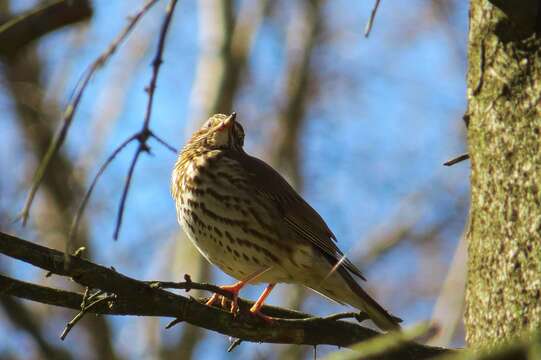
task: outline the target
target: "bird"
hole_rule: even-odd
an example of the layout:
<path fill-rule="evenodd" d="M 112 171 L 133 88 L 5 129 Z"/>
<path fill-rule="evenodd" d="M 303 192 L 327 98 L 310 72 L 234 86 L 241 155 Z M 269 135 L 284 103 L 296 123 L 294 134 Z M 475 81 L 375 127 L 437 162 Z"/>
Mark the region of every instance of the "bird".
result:
<path fill-rule="evenodd" d="M 336 244 L 336 237 L 316 210 L 309 205 L 278 172 L 265 162 L 246 153 L 244 147 L 245 132 L 235 113 L 213 115 L 195 132 L 180 151 L 171 176 L 171 193 L 176 205 L 178 221 L 189 239 L 207 260 L 238 281 L 232 285 L 221 286 L 222 290 L 232 293 L 231 311 L 235 314 L 238 309 L 237 301 L 239 293 L 247 284 L 269 284 L 248 312 L 270 322 L 274 319 L 260 312 L 264 302 L 277 283 L 286 283 L 303 285 L 336 302 L 354 307 L 367 315 L 377 327 L 384 331 L 399 330 L 401 319 L 390 314 L 369 295 L 359 284 L 357 280 L 365 280 L 361 272 L 343 253 Z M 223 307 L 225 298 L 215 293 L 206 304 L 211 305 L 221 298 Z"/>

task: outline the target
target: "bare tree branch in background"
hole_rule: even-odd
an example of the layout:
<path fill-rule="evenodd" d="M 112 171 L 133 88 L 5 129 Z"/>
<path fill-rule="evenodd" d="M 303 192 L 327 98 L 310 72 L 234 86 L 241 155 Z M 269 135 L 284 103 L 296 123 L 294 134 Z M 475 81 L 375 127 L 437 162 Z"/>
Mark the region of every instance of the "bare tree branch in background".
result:
<path fill-rule="evenodd" d="M 62 27 L 78 23 L 91 17 L 93 11 L 89 0 L 55 0 L 53 1 L 47 1 L 24 13 L 8 19 L 4 18 L 0 18 L 0 38 L 0 56 L 14 56 L 21 48 L 45 35 L 50 33 Z M 3 7 L 8 3 L 6 2 Z"/>
<path fill-rule="evenodd" d="M 365 29 L 364 34 L 366 38 L 370 35 L 375 19 L 380 3 L 381 0 L 375 0 L 374 3 L 369 19 L 365 27 Z"/>
<path fill-rule="evenodd" d="M 7 317 L 12 323 L 16 327 L 23 330 L 31 336 L 36 343 L 43 358 L 54 360 L 68 360 L 74 358 L 64 350 L 50 344 L 45 335 L 40 321 L 36 321 L 36 315 L 32 313 L 30 307 L 24 305 L 21 301 L 10 296 L 4 295 L 0 289 L 0 303 Z"/>
<path fill-rule="evenodd" d="M 193 109 L 191 120 L 187 122 L 189 128 L 195 128 L 213 114 L 218 113 L 229 113 L 233 111 L 233 103 L 238 90 L 255 37 L 268 9 L 269 0 L 253 1 L 244 1 L 235 22 L 233 11 L 233 4 L 231 0 L 200 0 L 199 5 L 199 27 L 201 51 L 197 66 L 195 82 L 192 90 L 191 101 Z M 204 335 L 200 328 L 187 326 L 175 347 L 176 350 L 165 350 L 170 354 L 176 354 L 181 353 L 184 359 L 190 359 L 199 342 L 203 339 Z M 211 274 L 210 264 L 199 254 L 199 281 L 209 281 Z M 178 246 L 186 246 L 186 237 Z"/>
<path fill-rule="evenodd" d="M 246 63 L 258 30 L 268 9 L 268 0 L 256 1 L 245 1 L 239 12 L 238 18 L 235 22 L 231 0 L 199 0 L 199 27 L 201 52 L 197 66 L 195 82 L 191 96 L 191 102 L 193 110 L 188 126 L 196 128 L 211 115 L 219 112 L 228 113 L 233 112 L 233 103 L 243 75 L 245 71 Z"/>
<path fill-rule="evenodd" d="M 450 257 L 442 252 L 445 247 L 442 241 L 446 238 L 442 234 L 454 226 L 461 224 L 466 215 L 468 206 L 468 194 L 456 194 L 456 200 L 444 213 L 426 223 L 426 219 L 431 217 L 432 209 L 438 206 L 430 197 L 426 198 L 412 199 L 411 207 L 402 207 L 402 214 L 414 212 L 416 208 L 423 208 L 423 211 L 416 214 L 412 217 L 403 216 L 401 221 L 400 216 L 392 217 L 386 226 L 366 241 L 368 250 L 362 253 L 355 262 L 361 264 L 363 269 L 369 267 L 392 252 L 397 250 L 400 246 L 404 246 L 421 251 L 431 253 L 419 256 L 419 261 L 441 258 L 446 260 Z M 422 298 L 433 299 L 437 298 L 441 289 L 441 278 L 437 270 L 432 265 L 427 265 L 433 272 L 411 273 L 411 279 L 407 280 L 402 279 L 398 284 L 389 284 L 392 297 L 400 296 L 402 305 L 407 307 L 408 303 L 415 302 Z M 447 308 L 445 303 L 444 311 L 454 313 L 449 317 L 455 320 L 456 306 Z M 464 295 L 457 289 L 453 294 L 454 298 Z M 403 289 L 400 284 L 406 280 L 409 285 Z M 462 320 L 459 315 L 458 321 Z M 442 322 L 442 326 L 447 326 Z"/>
<path fill-rule="evenodd" d="M 464 304 L 467 264 L 467 245 L 463 236 L 458 244 L 446 278 L 442 286 L 441 291 L 433 310 L 432 321 L 438 325 L 440 331 L 427 343 L 433 346 L 449 346 L 458 327 L 462 320 Z"/>
<path fill-rule="evenodd" d="M 432 194 L 427 194 L 427 189 L 423 188 L 407 196 L 397 208 L 393 215 L 377 230 L 362 243 L 366 245 L 367 249 L 357 256 L 358 260 L 354 261 L 364 267 L 368 267 L 379 259 L 395 249 L 406 241 L 414 245 L 418 244 L 421 245 L 425 242 L 434 239 L 436 236 L 447 228 L 449 224 L 466 216 L 467 204 L 467 194 L 457 194 L 454 204 L 438 219 L 432 221 L 421 230 L 415 229 L 421 221 L 429 216 L 433 206 L 432 202 L 437 201 L 433 199 Z M 430 186 L 434 189 L 438 188 L 432 181 Z"/>
<path fill-rule="evenodd" d="M 286 63 L 280 86 L 284 89 L 278 93 L 282 96 L 277 99 L 279 109 L 275 120 L 276 128 L 272 136 L 273 140 L 268 150 L 270 163 L 282 173 L 297 191 L 302 192 L 303 184 L 301 172 L 299 149 L 303 125 L 306 120 L 305 113 L 310 101 L 308 88 L 313 85 L 314 78 L 311 63 L 314 49 L 322 27 L 321 0 L 312 0 L 301 3 L 300 17 L 292 17 L 287 30 Z M 288 294 L 287 308 L 300 309 L 307 296 L 307 290 L 298 286 L 291 288 Z M 282 350 L 278 358 L 300 359 L 309 348 L 296 346 L 290 346 Z"/>
<path fill-rule="evenodd" d="M 152 74 L 149 85 L 146 89 L 148 96 L 147 106 L 141 130 L 136 135 L 134 139 L 138 141 L 138 145 L 129 168 L 121 198 L 118 211 L 114 234 L 113 236 L 115 240 L 118 238 L 122 222 L 125 205 L 133 173 L 139 156 L 144 152 L 149 153 L 150 149 L 147 143 L 148 138 L 153 138 L 163 145 L 175 152 L 175 150 L 165 143 L 150 130 L 150 123 L 153 106 L 155 90 L 157 85 L 157 81 L 160 68 L 163 61 L 163 54 L 165 46 L 165 42 L 173 14 L 178 0 L 170 0 L 167 6 L 165 16 L 160 30 L 157 50 L 154 58 L 152 62 Z"/>
<path fill-rule="evenodd" d="M 222 111 L 219 109 L 230 109 L 225 112 L 232 112 L 235 96 L 239 89 L 244 76 L 246 72 L 247 61 L 254 44 L 254 41 L 260 27 L 269 11 L 271 5 L 269 0 L 260 0 L 258 1 L 244 0 L 243 5 L 240 10 L 234 23 L 230 47 L 230 53 L 229 57 L 230 65 L 226 66 L 227 70 L 227 88 L 224 88 L 224 93 L 219 97 L 219 101 L 216 107 L 216 111 Z"/>
<path fill-rule="evenodd" d="M 365 236 L 365 239 L 361 239 L 356 243 L 362 243 L 365 248 L 360 255 L 355 253 L 357 249 L 350 249 L 349 257 L 357 257 L 356 263 L 360 264 L 364 268 L 368 268 L 379 259 L 387 254 L 407 240 L 411 239 L 415 227 L 422 218 L 427 208 L 426 202 L 428 197 L 426 189 L 423 187 L 407 195 L 397 204 L 396 208 L 388 218 L 384 220 L 383 224 L 376 226 L 372 233 Z"/>
<path fill-rule="evenodd" d="M 305 119 L 305 114 L 309 101 L 308 90 L 313 80 L 313 67 L 311 66 L 312 54 L 322 27 L 322 17 L 320 13 L 321 0 L 312 0 L 302 4 L 301 18 L 295 17 L 291 19 L 287 34 L 287 53 L 286 66 L 283 76 L 282 83 L 283 91 L 281 91 L 282 97 L 278 99 L 278 112 L 276 120 L 277 128 L 273 136 L 272 148 L 267 151 L 271 154 L 270 161 L 275 167 L 290 180 L 290 182 L 298 191 L 302 191 L 303 184 L 301 179 L 299 157 L 299 143 L 301 132 Z"/>
<path fill-rule="evenodd" d="M 451 23 L 452 14 L 455 13 L 460 2 L 455 0 L 450 1 L 448 0 L 432 0 L 428 9 L 437 22 L 443 29 L 453 50 L 456 67 L 465 71 L 467 59 L 466 48 L 465 44 L 458 34 L 455 24 Z"/>
<path fill-rule="evenodd" d="M 3 67 L 7 88 L 13 100 L 18 118 L 17 124 L 25 135 L 34 158 L 39 159 L 45 153 L 54 134 L 57 114 L 54 110 L 59 108 L 57 103 L 46 102 L 42 90 L 42 62 L 35 48 L 30 45 L 25 49 L 18 52 L 14 56 L 3 59 Z M 46 215 L 44 219 L 36 218 L 38 226 L 42 229 L 41 233 L 48 235 L 47 239 L 49 244 L 56 246 L 65 241 L 65 235 L 69 228 L 69 217 L 74 208 L 83 186 L 74 175 L 74 166 L 66 154 L 60 152 L 49 173 L 44 178 L 44 186 L 46 191 L 45 204 L 42 208 Z M 111 342 L 110 331 L 106 320 L 102 318 L 93 318 L 85 324 L 93 346 L 100 357 L 113 359 L 117 358 Z M 87 256 L 92 258 L 91 246 L 89 246 L 86 226 L 84 226 L 79 242 L 87 248 Z M 36 323 L 36 329 L 41 327 L 37 317 L 31 317 Z M 3 3 L 4 9 L 3 13 L 7 13 L 7 3 Z M 21 304 L 19 310 L 26 309 L 25 305 Z M 32 103 L 28 104 L 28 98 L 32 98 Z M 53 109 L 53 111 L 44 111 L 44 109 Z M 39 345 L 40 340 L 34 337 Z"/>
<path fill-rule="evenodd" d="M 232 99 L 235 95 L 227 94 L 236 90 L 231 88 L 229 74 L 232 73 L 231 47 L 234 25 L 232 0 L 199 0 L 199 34 L 200 54 L 197 66 L 194 84 L 190 100 L 193 108 L 191 119 L 188 123 L 188 133 L 191 133 L 191 127 L 196 128 L 212 114 L 219 112 L 227 113 L 231 111 L 231 102 L 229 108 L 220 108 L 220 102 L 226 97 Z"/>
<path fill-rule="evenodd" d="M 45 176 L 46 173 L 51 164 L 53 159 L 63 144 L 67 135 L 74 116 L 83 94 L 86 87 L 97 70 L 102 67 L 109 58 L 115 53 L 117 48 L 126 38 L 142 16 L 158 1 L 156 0 L 148 0 L 145 4 L 130 20 L 127 25 L 103 53 L 92 63 L 76 88 L 73 98 L 63 114 L 62 124 L 60 130 L 50 143 L 35 173 L 28 196 L 21 214 L 23 225 L 26 223 L 33 200 L 38 189 Z"/>
<path fill-rule="evenodd" d="M 201 2 L 200 20 L 202 52 L 192 98 L 197 116 L 192 116 L 191 126 L 217 112 L 228 113 L 232 111 L 238 88 L 241 87 L 248 57 L 258 29 L 268 12 L 270 1 L 253 1 L 249 0 L 233 5 L 233 0 L 210 0 Z M 284 91 L 279 95 L 285 97 L 277 100 L 279 104 L 276 119 L 276 141 L 270 149 L 271 157 L 270 161 L 299 189 L 303 188 L 302 171 L 299 165 L 299 140 L 305 120 L 305 111 L 311 101 L 309 88 L 314 86 L 310 66 L 312 52 L 320 28 L 316 30 L 308 17 L 320 18 L 322 14 L 312 14 L 310 10 L 319 7 L 320 1 L 302 2 L 300 6 L 307 9 L 300 14 L 306 18 L 298 17 L 294 19 L 295 24 L 288 28 L 288 47 L 286 65 L 283 78 Z M 398 229 L 391 229 L 392 234 L 386 233 L 387 241 L 378 242 L 365 259 L 368 263 L 361 262 L 364 266 L 392 250 L 406 239 L 421 242 L 440 234 L 446 225 L 438 221 L 421 232 L 416 232 L 414 228 L 418 223 L 416 219 L 398 224 Z M 172 358 L 181 354 L 190 359 L 204 333 L 200 327 L 190 325 L 184 327 L 180 341 L 174 346 L 167 347 L 162 343 L 163 356 Z M 55 157 L 50 170 L 63 165 L 64 160 L 68 163 L 63 171 L 69 171 L 70 182 L 76 184 L 73 189 L 57 189 L 61 191 L 72 191 L 78 196 L 81 191 L 84 174 L 75 174 L 78 179 L 71 180 L 76 171 L 67 156 L 61 150 Z M 52 136 L 57 116 L 43 116 L 43 110 L 45 106 L 57 109 L 57 103 L 44 105 L 46 99 L 40 94 L 35 117 L 47 118 L 49 141 Z M 197 280 L 208 281 L 210 270 L 208 263 L 200 256 L 203 266 Z M 57 213 L 54 217 L 64 217 L 60 221 L 61 225 L 53 224 L 63 235 L 67 218 L 55 208 L 60 206 L 55 204 L 52 208 Z M 299 288 L 299 296 L 292 299 L 291 308 L 301 308 L 304 292 Z M 307 347 L 294 346 L 289 350 L 300 355 Z M 50 196 L 46 178 L 53 175 L 46 174 L 44 181 L 44 195 Z M 24 100 L 22 94 L 19 98 L 21 107 L 28 105 L 28 93 Z M 35 158 L 41 157 L 50 142 L 44 141 L 45 145 Z M 87 234 L 83 225 L 81 242 L 86 242 Z M 242 5 L 235 20 L 234 10 L 240 3 Z M 81 294 L 69 293 L 78 299 L 77 306 L 81 301 Z M 69 199 L 66 205 L 73 209 L 73 199 Z M 89 319 L 84 319 L 82 323 L 86 326 Z M 63 173 L 64 187 L 67 176 Z M 39 345 L 39 337 L 34 336 L 35 340 Z M 3 290 L 0 285 L 0 299 Z M 184 242 L 178 246 L 188 246 Z M 208 38 L 202 37 L 204 32 Z M 41 349 L 44 354 L 47 350 Z"/>
<path fill-rule="evenodd" d="M 212 114 L 218 112 L 231 112 L 231 108 L 221 109 L 218 104 L 221 98 L 227 96 L 231 99 L 235 96 L 225 94 L 237 91 L 230 87 L 228 73 L 232 73 L 231 46 L 234 25 L 232 1 L 228 0 L 198 0 L 198 20 L 200 52 L 196 70 L 196 74 L 190 100 L 193 109 L 190 121 L 186 122 L 187 132 L 191 132 L 191 128 L 196 128 Z M 197 346 L 204 338 L 206 334 L 201 328 L 186 326 L 178 341 L 171 350 L 164 350 L 170 354 L 181 354 L 186 359 L 191 359 Z M 211 281 L 211 265 L 202 257 L 197 254 L 199 272 L 196 276 L 208 276 L 201 278 L 197 278 L 197 281 Z M 192 246 L 187 244 L 188 240 L 182 231 L 182 241 L 176 244 L 179 247 Z"/>
<path fill-rule="evenodd" d="M 95 104 L 92 108 L 92 113 L 88 116 L 90 127 L 88 138 L 92 139 L 91 143 L 87 144 L 87 148 L 78 160 L 78 166 L 87 169 L 95 166 L 95 161 L 103 156 L 104 148 L 111 133 L 118 124 L 119 117 L 129 99 L 129 90 L 134 84 L 136 77 L 132 75 L 137 73 L 146 57 L 151 41 L 155 36 L 149 33 L 139 33 L 136 40 L 127 42 L 123 51 L 118 54 L 119 61 L 123 65 L 120 67 L 112 67 L 108 82 L 108 84 L 98 91 L 98 96 L 93 100 Z M 151 340 L 159 333 L 156 327 L 149 326 L 145 326 L 144 331 L 146 335 L 145 338 Z M 103 199 L 95 198 L 93 200 L 97 205 L 87 210 L 90 214 L 103 203 Z M 78 176 L 81 183 L 88 181 L 84 176 Z"/>
<path fill-rule="evenodd" d="M 407 246 L 421 248 L 426 248 L 428 244 L 433 247 L 442 241 L 441 234 L 466 216 L 468 205 L 469 194 L 456 194 L 454 202 L 441 216 L 427 224 L 422 224 L 431 214 L 438 200 L 432 192 L 438 192 L 439 185 L 431 190 L 421 189 L 406 197 L 397 210 L 381 228 L 362 242 L 368 247 L 356 260 L 364 268 L 368 268 L 386 255 L 394 251 L 400 246 Z M 432 276 L 423 276 L 420 284 L 417 274 L 411 281 L 406 291 L 400 291 L 403 304 L 407 303 L 408 296 L 415 300 L 423 297 L 423 293 L 433 295 L 432 287 L 436 287 L 439 292 L 434 310 L 433 320 L 440 330 L 430 340 L 429 344 L 435 346 L 449 346 L 462 320 L 462 306 L 464 298 L 465 264 L 465 251 L 463 241 L 457 243 L 457 251 L 449 268 L 447 278 L 440 290 L 440 281 Z"/>
<path fill-rule="evenodd" d="M 124 47 L 124 50 L 119 55 L 122 66 L 112 68 L 109 82 L 115 86 L 107 86 L 100 92 L 95 100 L 96 106 L 93 107 L 93 111 L 89 118 L 89 122 L 93 128 L 90 131 L 90 136 L 93 140 L 88 149 L 82 156 L 82 160 L 80 160 L 84 167 L 93 166 L 96 158 L 98 158 L 102 155 L 102 151 L 109 133 L 113 130 L 115 123 L 123 110 L 129 97 L 128 89 L 132 86 L 135 80 L 134 75 L 142 65 L 145 55 L 149 50 L 151 42 L 154 38 L 154 34 L 138 34 L 137 41 L 127 42 Z"/>

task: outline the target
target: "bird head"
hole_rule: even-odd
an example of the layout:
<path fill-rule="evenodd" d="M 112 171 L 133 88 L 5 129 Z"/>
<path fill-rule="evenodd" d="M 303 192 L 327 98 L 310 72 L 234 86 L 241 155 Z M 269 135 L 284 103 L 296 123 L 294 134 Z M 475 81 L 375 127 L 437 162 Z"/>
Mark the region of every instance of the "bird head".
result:
<path fill-rule="evenodd" d="M 236 120 L 236 113 L 234 112 L 230 115 L 216 114 L 209 118 L 202 126 L 192 137 L 192 141 L 196 142 L 208 149 L 230 149 L 242 151 L 244 140 L 244 131 L 241 125 Z"/>

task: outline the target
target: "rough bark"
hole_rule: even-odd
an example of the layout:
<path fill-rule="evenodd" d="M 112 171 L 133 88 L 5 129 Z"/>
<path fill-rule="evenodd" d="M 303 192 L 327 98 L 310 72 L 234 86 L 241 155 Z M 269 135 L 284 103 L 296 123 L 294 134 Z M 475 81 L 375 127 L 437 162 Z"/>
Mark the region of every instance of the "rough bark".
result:
<path fill-rule="evenodd" d="M 507 16 L 501 9 L 486 1 L 472 0 L 470 12 L 468 94 L 468 138 L 471 158 L 472 176 L 471 223 L 467 236 L 469 254 L 465 322 L 467 334 L 466 338 L 468 345 L 494 344 L 530 329 L 539 328 L 541 316 L 540 292 L 541 288 L 541 164 L 540 140 L 541 122 L 541 40 L 533 27 L 523 27 L 532 19 L 517 20 L 515 16 Z M 523 16 L 533 16 L 537 22 L 538 6 Z"/>

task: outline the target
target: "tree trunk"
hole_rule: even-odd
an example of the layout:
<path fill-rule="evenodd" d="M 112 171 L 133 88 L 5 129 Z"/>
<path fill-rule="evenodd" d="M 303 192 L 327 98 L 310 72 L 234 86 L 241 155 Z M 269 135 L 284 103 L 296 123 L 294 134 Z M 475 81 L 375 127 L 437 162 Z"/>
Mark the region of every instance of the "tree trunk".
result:
<path fill-rule="evenodd" d="M 525 331 L 539 328 L 541 315 L 541 154 L 540 150 L 541 114 L 541 44 L 538 21 L 539 1 L 526 1 L 519 7 L 502 10 L 494 5 L 505 7 L 495 0 L 471 0 L 470 16 L 468 92 L 468 112 L 464 120 L 469 120 L 468 137 L 471 160 L 471 224 L 467 235 L 468 245 L 468 274 L 465 319 L 468 345 L 493 344 L 508 339 Z M 522 11 L 528 2 L 530 7 L 527 11 Z"/>

